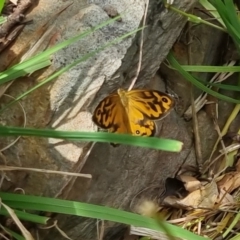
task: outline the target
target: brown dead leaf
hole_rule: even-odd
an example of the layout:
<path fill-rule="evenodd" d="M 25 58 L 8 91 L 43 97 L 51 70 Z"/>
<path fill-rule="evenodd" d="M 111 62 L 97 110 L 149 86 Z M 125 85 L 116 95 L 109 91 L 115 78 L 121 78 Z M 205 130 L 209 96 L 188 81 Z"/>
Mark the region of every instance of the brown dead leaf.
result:
<path fill-rule="evenodd" d="M 193 208 L 201 207 L 200 206 L 201 202 L 205 195 L 203 190 L 197 190 L 191 193 L 186 197 L 182 199 L 181 200 L 173 196 L 169 196 L 164 199 L 163 204 L 169 206 L 176 208 L 188 210 L 190 210 Z"/>
<path fill-rule="evenodd" d="M 233 197 L 231 196 L 233 195 L 231 195 L 224 190 L 223 189 L 219 189 L 219 195 L 217 199 L 217 203 L 221 205 L 219 206 L 226 205 L 233 205 L 235 202 Z"/>
<path fill-rule="evenodd" d="M 10 0 L 10 2 L 11 2 L 15 5 L 17 5 L 18 1 L 19 0 Z"/>
<path fill-rule="evenodd" d="M 211 181 L 213 182 L 206 184 L 204 188 L 200 190 L 201 192 L 201 196 L 202 198 L 200 204 L 199 203 L 198 207 L 207 208 L 213 208 L 216 202 L 217 198 L 219 194 L 217 185 L 215 181 Z"/>
<path fill-rule="evenodd" d="M 202 200 L 206 195 L 205 191 L 199 189 L 191 193 L 185 198 L 177 202 L 178 204 L 182 206 L 182 208 L 184 208 L 188 210 L 193 209 L 191 208 L 196 208 L 200 206 Z"/>
<path fill-rule="evenodd" d="M 185 175 L 179 175 L 177 178 L 183 182 L 186 190 L 189 192 L 192 192 L 198 189 L 200 189 L 201 185 L 201 182 L 194 177 Z"/>
<path fill-rule="evenodd" d="M 237 188 L 240 187 L 240 172 L 230 172 L 226 174 L 225 175 L 225 176 L 217 183 L 220 190 L 222 189 L 229 193 L 230 193 Z"/>
<path fill-rule="evenodd" d="M 163 199 L 162 203 L 164 206 L 168 206 L 176 208 L 181 208 L 177 202 L 180 201 L 178 200 L 180 199 L 175 196 L 167 196 L 167 197 Z"/>
<path fill-rule="evenodd" d="M 184 209 L 188 210 L 194 208 L 213 208 L 216 203 L 218 195 L 219 195 L 217 185 L 214 181 L 212 182 L 207 184 L 199 189 L 192 192 L 186 197 L 181 199 L 174 196 L 169 196 L 164 199 L 162 203 L 167 206 L 170 206 L 175 208 Z"/>

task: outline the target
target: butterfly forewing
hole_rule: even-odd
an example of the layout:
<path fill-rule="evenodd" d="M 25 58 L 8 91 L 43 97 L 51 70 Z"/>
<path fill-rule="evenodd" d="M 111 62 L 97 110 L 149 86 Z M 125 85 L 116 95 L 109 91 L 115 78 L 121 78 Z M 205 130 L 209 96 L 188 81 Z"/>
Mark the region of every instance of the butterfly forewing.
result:
<path fill-rule="evenodd" d="M 120 99 L 118 94 L 113 94 L 105 98 L 99 103 L 94 112 L 92 118 L 93 122 L 101 128 L 110 130 L 108 131 L 110 132 L 125 133 L 129 133 L 131 132 L 129 124 L 129 121 L 125 110 L 121 103 Z"/>
<path fill-rule="evenodd" d="M 168 114 L 170 110 L 174 107 L 174 100 L 168 95 L 159 91 L 155 90 L 133 90 L 126 93 L 126 94 L 129 100 L 128 108 L 128 112 L 133 112 L 129 115 L 135 115 L 133 116 L 141 117 L 141 119 L 145 119 L 146 118 L 152 120 L 157 120 L 162 118 Z"/>

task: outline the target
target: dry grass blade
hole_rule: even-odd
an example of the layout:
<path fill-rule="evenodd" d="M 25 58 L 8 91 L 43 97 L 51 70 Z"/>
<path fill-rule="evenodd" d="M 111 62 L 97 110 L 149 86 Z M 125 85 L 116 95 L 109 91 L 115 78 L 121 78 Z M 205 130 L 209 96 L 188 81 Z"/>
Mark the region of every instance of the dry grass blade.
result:
<path fill-rule="evenodd" d="M 158 231 L 152 230 L 145 228 L 141 227 L 137 227 L 131 226 L 130 229 L 130 235 L 144 236 L 148 237 L 152 239 L 163 240 L 168 240 L 170 239 L 168 235 L 165 234 Z M 171 238 L 175 240 L 179 239 L 180 240 L 180 238 Z"/>
<path fill-rule="evenodd" d="M 1 233 L 0 232 L 0 237 L 2 237 L 2 239 L 10 240 L 10 238 L 8 238 L 4 235 Z M 5 231 L 4 227 L 0 224 L 0 227 Z"/>
<path fill-rule="evenodd" d="M 224 150 L 220 150 L 220 152 L 221 154 L 225 152 L 227 153 L 238 150 L 239 148 L 240 150 L 240 143 L 234 143 L 226 147 L 225 148 Z"/>
<path fill-rule="evenodd" d="M 144 28 L 141 31 L 140 50 L 139 48 L 139 59 L 138 66 L 137 70 L 136 75 L 132 81 L 130 87 L 129 85 L 128 91 L 129 91 L 133 88 L 135 83 L 136 83 L 139 73 L 141 69 L 142 57 L 143 42 L 144 36 Z M 143 27 L 145 27 L 146 24 L 146 20 L 148 8 L 149 0 L 146 0 L 144 13 L 143 20 Z"/>
<path fill-rule="evenodd" d="M 39 226 L 40 229 L 45 229 L 43 230 L 54 228 L 52 227 L 56 228 L 57 231 L 65 238 L 70 240 L 74 240 L 72 239 L 69 237 L 68 237 L 66 233 L 59 228 L 57 224 L 57 220 L 55 220 L 53 224 L 49 226 Z"/>
<path fill-rule="evenodd" d="M 3 203 L 1 201 L 1 204 L 7 211 L 15 223 L 18 227 L 25 238 L 27 240 L 34 240 L 33 236 L 31 234 L 23 225 L 17 216 L 12 209 Z"/>
<path fill-rule="evenodd" d="M 105 229 L 104 225 L 104 221 L 102 220 L 97 220 L 97 240 L 103 240 L 104 236 L 104 229 Z"/>
<path fill-rule="evenodd" d="M 224 135 L 226 135 L 231 124 L 239 113 L 240 109 L 240 104 L 236 104 L 232 112 L 228 118 L 222 130 L 220 135 L 217 140 L 210 155 L 209 159 L 205 162 L 205 166 L 208 166 L 204 169 L 206 173 L 207 172 L 209 168 L 213 161 L 215 162 L 219 157 L 215 158 L 217 159 L 212 160 L 213 155 L 215 152 L 220 141 Z M 224 155 L 226 151 L 224 148 Z"/>
<path fill-rule="evenodd" d="M 92 175 L 90 174 L 85 174 L 69 172 L 60 171 L 52 170 L 42 169 L 34 168 L 18 167 L 12 166 L 8 166 L 0 165 L 0 170 L 3 171 L 30 171 L 44 173 L 56 174 L 63 175 L 73 176 L 77 177 L 92 178 Z"/>
<path fill-rule="evenodd" d="M 70 240 L 74 240 L 72 239 L 71 238 L 67 236 L 67 234 L 58 227 L 57 222 L 56 220 L 54 223 L 54 225 L 55 227 L 58 232 L 65 238 Z"/>
<path fill-rule="evenodd" d="M 10 240 L 10 238 L 8 238 L 4 235 L 1 233 L 0 232 L 0 237 L 2 237 L 2 239 Z M 0 224 L 0 228 L 6 233 L 9 234 L 5 228 L 4 228 L 2 224 Z"/>
<path fill-rule="evenodd" d="M 208 94 L 207 93 L 203 93 L 196 99 L 194 103 L 195 105 L 196 112 L 198 112 L 204 105 L 208 103 L 207 99 L 206 98 Z M 219 72 L 215 74 L 209 82 L 212 83 L 218 83 L 222 82 L 232 75 L 233 73 L 234 72 L 226 73 L 219 73 Z M 190 120 L 192 117 L 192 108 L 191 106 L 185 111 L 184 116 L 184 118 L 188 120 Z M 223 65 L 225 66 L 234 66 L 236 62 L 237 61 L 231 61 L 230 63 L 226 64 Z M 211 86 L 208 87 L 211 88 Z"/>

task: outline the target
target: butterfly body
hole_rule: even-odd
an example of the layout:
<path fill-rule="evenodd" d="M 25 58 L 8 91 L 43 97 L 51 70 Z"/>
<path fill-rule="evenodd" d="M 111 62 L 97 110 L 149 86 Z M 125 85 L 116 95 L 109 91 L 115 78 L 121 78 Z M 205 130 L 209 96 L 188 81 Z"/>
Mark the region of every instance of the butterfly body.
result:
<path fill-rule="evenodd" d="M 117 93 L 113 93 L 102 100 L 96 108 L 93 114 L 93 122 L 101 128 L 106 129 L 110 132 L 123 133 L 127 133 L 135 135 L 144 136 L 154 136 L 156 132 L 156 125 L 154 121 L 161 119 L 167 115 L 174 106 L 174 102 L 173 98 L 166 94 L 156 90 L 136 90 L 126 91 L 120 88 Z"/>

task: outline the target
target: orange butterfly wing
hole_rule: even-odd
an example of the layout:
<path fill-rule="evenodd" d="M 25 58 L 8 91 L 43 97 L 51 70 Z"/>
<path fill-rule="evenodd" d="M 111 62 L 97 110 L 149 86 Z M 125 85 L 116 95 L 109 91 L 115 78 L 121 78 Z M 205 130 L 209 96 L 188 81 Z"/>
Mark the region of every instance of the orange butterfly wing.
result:
<path fill-rule="evenodd" d="M 125 133 L 131 133 L 131 130 L 128 117 L 127 116 L 126 111 L 120 100 L 119 95 L 116 93 L 108 96 L 101 101 L 96 108 L 93 114 L 92 121 L 101 128 L 110 130 L 108 131 L 110 132 Z"/>
<path fill-rule="evenodd" d="M 134 90 L 127 92 L 123 90 L 119 91 L 121 96 L 122 92 L 123 91 L 123 93 L 128 99 L 127 113 L 128 113 L 130 120 L 132 116 L 134 116 L 141 119 L 142 118 L 146 118 L 150 120 L 159 120 L 166 116 L 174 106 L 175 101 L 172 97 L 165 93 L 155 90 Z"/>
<path fill-rule="evenodd" d="M 155 122 L 152 120 L 159 120 L 165 117 L 170 111 L 174 106 L 174 99 L 167 94 L 156 90 L 139 90 L 125 91 L 119 88 L 118 93 L 126 110 L 129 120 L 131 128 L 131 133 L 135 135 L 146 136 L 154 136 L 157 128 Z"/>
<path fill-rule="evenodd" d="M 124 133 L 130 133 L 134 135 L 147 136 L 153 136 L 156 132 L 156 126 L 154 120 L 159 120 L 166 116 L 174 106 L 174 102 L 173 98 L 166 94 L 155 90 L 136 90 L 126 91 L 119 88 L 118 93 L 112 94 L 103 99 L 99 104 L 95 110 L 93 114 L 93 120 L 100 128 L 107 129 L 111 132 Z"/>

